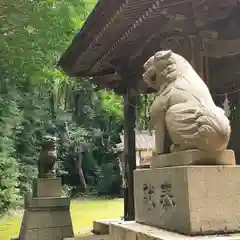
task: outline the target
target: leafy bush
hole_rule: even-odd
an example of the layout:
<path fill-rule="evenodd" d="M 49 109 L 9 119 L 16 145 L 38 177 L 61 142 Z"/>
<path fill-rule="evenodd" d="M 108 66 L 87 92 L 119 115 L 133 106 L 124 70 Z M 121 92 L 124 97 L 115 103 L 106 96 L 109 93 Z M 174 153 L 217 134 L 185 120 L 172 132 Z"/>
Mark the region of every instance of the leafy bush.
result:
<path fill-rule="evenodd" d="M 18 165 L 15 159 L 12 158 L 5 154 L 0 152 L 0 213 L 4 213 L 11 207 L 17 206 L 16 205 L 19 198 L 18 191 L 19 193 L 18 186 L 19 182 L 18 181 L 18 175 L 19 177 L 18 169 Z"/>
<path fill-rule="evenodd" d="M 120 194 L 121 177 L 120 174 L 119 170 L 115 168 L 114 164 L 110 163 L 106 164 L 105 164 L 100 167 L 100 171 L 97 180 L 97 188 L 96 188 L 99 194 L 103 195 L 116 194 Z"/>
<path fill-rule="evenodd" d="M 71 81 L 55 68 L 56 63 L 86 18 L 88 12 L 90 12 L 96 1 L 80 0 L 45 1 L 3 0 L 0 9 L 2 24 L 0 31 L 1 35 L 0 82 L 0 213 L 13 206 L 18 198 L 31 190 L 31 183 L 37 173 L 36 169 L 40 148 L 41 137 L 49 126 L 54 126 L 53 132 L 59 137 L 58 146 L 58 153 L 57 174 L 63 177 L 63 183 L 69 186 L 64 188 L 67 194 L 75 188 L 78 192 L 79 178 L 76 168 L 72 163 L 71 148 L 84 144 L 88 145 L 84 155 L 82 167 L 89 189 L 95 189 L 102 194 L 113 193 L 117 192 L 119 187 L 118 180 L 119 176 L 118 169 L 110 166 L 115 160 L 114 150 L 115 144 L 119 141 L 118 135 L 122 128 L 123 114 L 123 107 L 122 98 L 111 92 L 103 91 L 95 92 L 96 88 L 87 79 L 83 79 L 78 83 Z M 58 123 L 62 121 L 69 125 L 69 139 L 65 137 L 66 133 Z"/>
<path fill-rule="evenodd" d="M 60 92 L 62 84 L 67 82 L 67 77 L 55 68 L 57 61 L 65 48 L 67 48 L 69 42 L 74 35 L 76 29 L 80 27 L 86 17 L 85 14 L 85 2 L 77 0 L 65 1 L 51 1 L 39 0 L 35 1 L 15 0 L 2 0 L 0 11 L 1 16 L 0 41 L 1 48 L 0 69 L 0 170 L 0 212 L 5 211 L 10 207 L 14 205 L 18 195 L 23 196 L 30 188 L 32 180 L 36 175 L 36 163 L 39 153 L 39 141 L 47 123 L 55 122 L 56 110 L 59 106 L 63 105 L 61 100 L 65 98 L 65 92 Z"/>

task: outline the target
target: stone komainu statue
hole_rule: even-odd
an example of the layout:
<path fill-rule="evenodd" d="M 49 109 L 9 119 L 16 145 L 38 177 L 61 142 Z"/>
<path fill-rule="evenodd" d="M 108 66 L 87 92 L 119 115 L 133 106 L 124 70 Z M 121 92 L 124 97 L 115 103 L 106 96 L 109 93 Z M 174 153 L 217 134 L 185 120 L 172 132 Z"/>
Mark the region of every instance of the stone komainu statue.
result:
<path fill-rule="evenodd" d="M 158 154 L 163 153 L 163 146 L 158 146 L 163 144 L 164 140 L 159 139 L 163 133 L 163 129 L 166 129 L 172 141 L 171 151 L 180 151 L 190 149 L 198 149 L 213 152 L 219 152 L 226 149 L 229 141 L 231 130 L 229 121 L 222 109 L 216 106 L 206 85 L 186 59 L 170 50 L 166 51 L 159 51 L 144 64 L 144 68 L 145 72 L 142 77 L 147 84 L 158 91 L 150 109 L 150 115 L 152 124 L 161 131 L 156 132 L 156 150 Z"/>
<path fill-rule="evenodd" d="M 48 135 L 46 136 L 44 136 L 42 142 L 42 147 L 39 158 L 38 163 L 38 177 L 41 178 L 54 177 L 55 175 L 55 164 L 57 159 L 56 144 L 56 137 L 55 137 Z"/>

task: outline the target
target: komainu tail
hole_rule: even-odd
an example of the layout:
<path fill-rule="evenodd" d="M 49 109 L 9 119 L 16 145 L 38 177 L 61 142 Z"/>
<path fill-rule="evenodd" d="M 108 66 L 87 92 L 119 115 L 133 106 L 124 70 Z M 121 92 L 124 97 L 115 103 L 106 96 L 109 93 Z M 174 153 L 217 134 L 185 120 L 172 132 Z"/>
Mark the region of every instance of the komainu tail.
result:
<path fill-rule="evenodd" d="M 199 137 L 203 139 L 206 139 L 206 150 L 213 151 L 220 151 L 224 150 L 227 146 L 230 137 L 231 131 L 231 130 L 228 118 L 225 116 L 224 112 L 221 108 L 217 107 L 214 107 L 214 109 L 205 108 L 201 110 L 201 115 L 197 120 L 197 122 L 199 127 L 198 134 L 199 132 Z"/>

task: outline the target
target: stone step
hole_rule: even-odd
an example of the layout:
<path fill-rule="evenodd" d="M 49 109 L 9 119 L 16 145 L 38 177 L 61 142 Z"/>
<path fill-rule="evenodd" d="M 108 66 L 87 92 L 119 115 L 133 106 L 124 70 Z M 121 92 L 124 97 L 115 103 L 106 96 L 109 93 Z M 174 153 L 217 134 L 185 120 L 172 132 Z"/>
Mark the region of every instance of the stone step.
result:
<path fill-rule="evenodd" d="M 110 236 L 105 234 L 103 235 L 98 235 L 92 234 L 90 235 L 86 235 L 80 236 L 73 238 L 64 238 L 64 240 L 110 240 Z"/>
<path fill-rule="evenodd" d="M 110 223 L 118 222 L 122 220 L 120 219 L 103 219 L 99 220 L 94 220 L 93 223 L 93 231 L 91 231 L 95 234 L 103 235 L 104 234 L 109 234 L 109 227 Z"/>
<path fill-rule="evenodd" d="M 133 239 L 142 240 L 196 240 L 240 240 L 240 234 L 233 234 L 219 235 L 197 236 L 188 236 L 176 233 L 149 226 L 135 222 L 127 222 L 121 221 L 123 222 L 113 223 L 110 226 L 110 239 L 113 240 L 135 240 Z"/>

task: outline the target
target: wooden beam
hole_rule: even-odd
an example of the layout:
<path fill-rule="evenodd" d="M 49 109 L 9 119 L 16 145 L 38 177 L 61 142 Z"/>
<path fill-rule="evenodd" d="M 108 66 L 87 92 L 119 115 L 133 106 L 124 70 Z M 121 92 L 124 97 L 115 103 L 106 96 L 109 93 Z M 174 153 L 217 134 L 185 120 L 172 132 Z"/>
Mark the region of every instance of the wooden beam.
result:
<path fill-rule="evenodd" d="M 194 68 L 195 70 L 204 81 L 207 85 L 209 88 L 210 84 L 208 70 L 208 57 L 204 56 L 203 53 L 203 44 L 202 39 L 200 36 L 194 35 L 189 35 L 190 45 L 191 57 L 190 62 Z"/>
<path fill-rule="evenodd" d="M 124 220 L 135 220 L 134 197 L 134 192 L 133 173 L 136 168 L 136 151 L 135 134 L 135 130 L 136 112 L 135 107 L 137 103 L 137 94 L 135 90 L 131 88 L 127 88 L 124 97 L 124 154 L 125 172 L 126 188 L 124 194 Z"/>
<path fill-rule="evenodd" d="M 207 41 L 204 46 L 204 50 L 203 55 L 208 57 L 215 58 L 220 58 L 228 56 L 232 56 L 240 54 L 240 39 L 230 40 L 218 40 L 220 39 L 216 40 Z"/>

